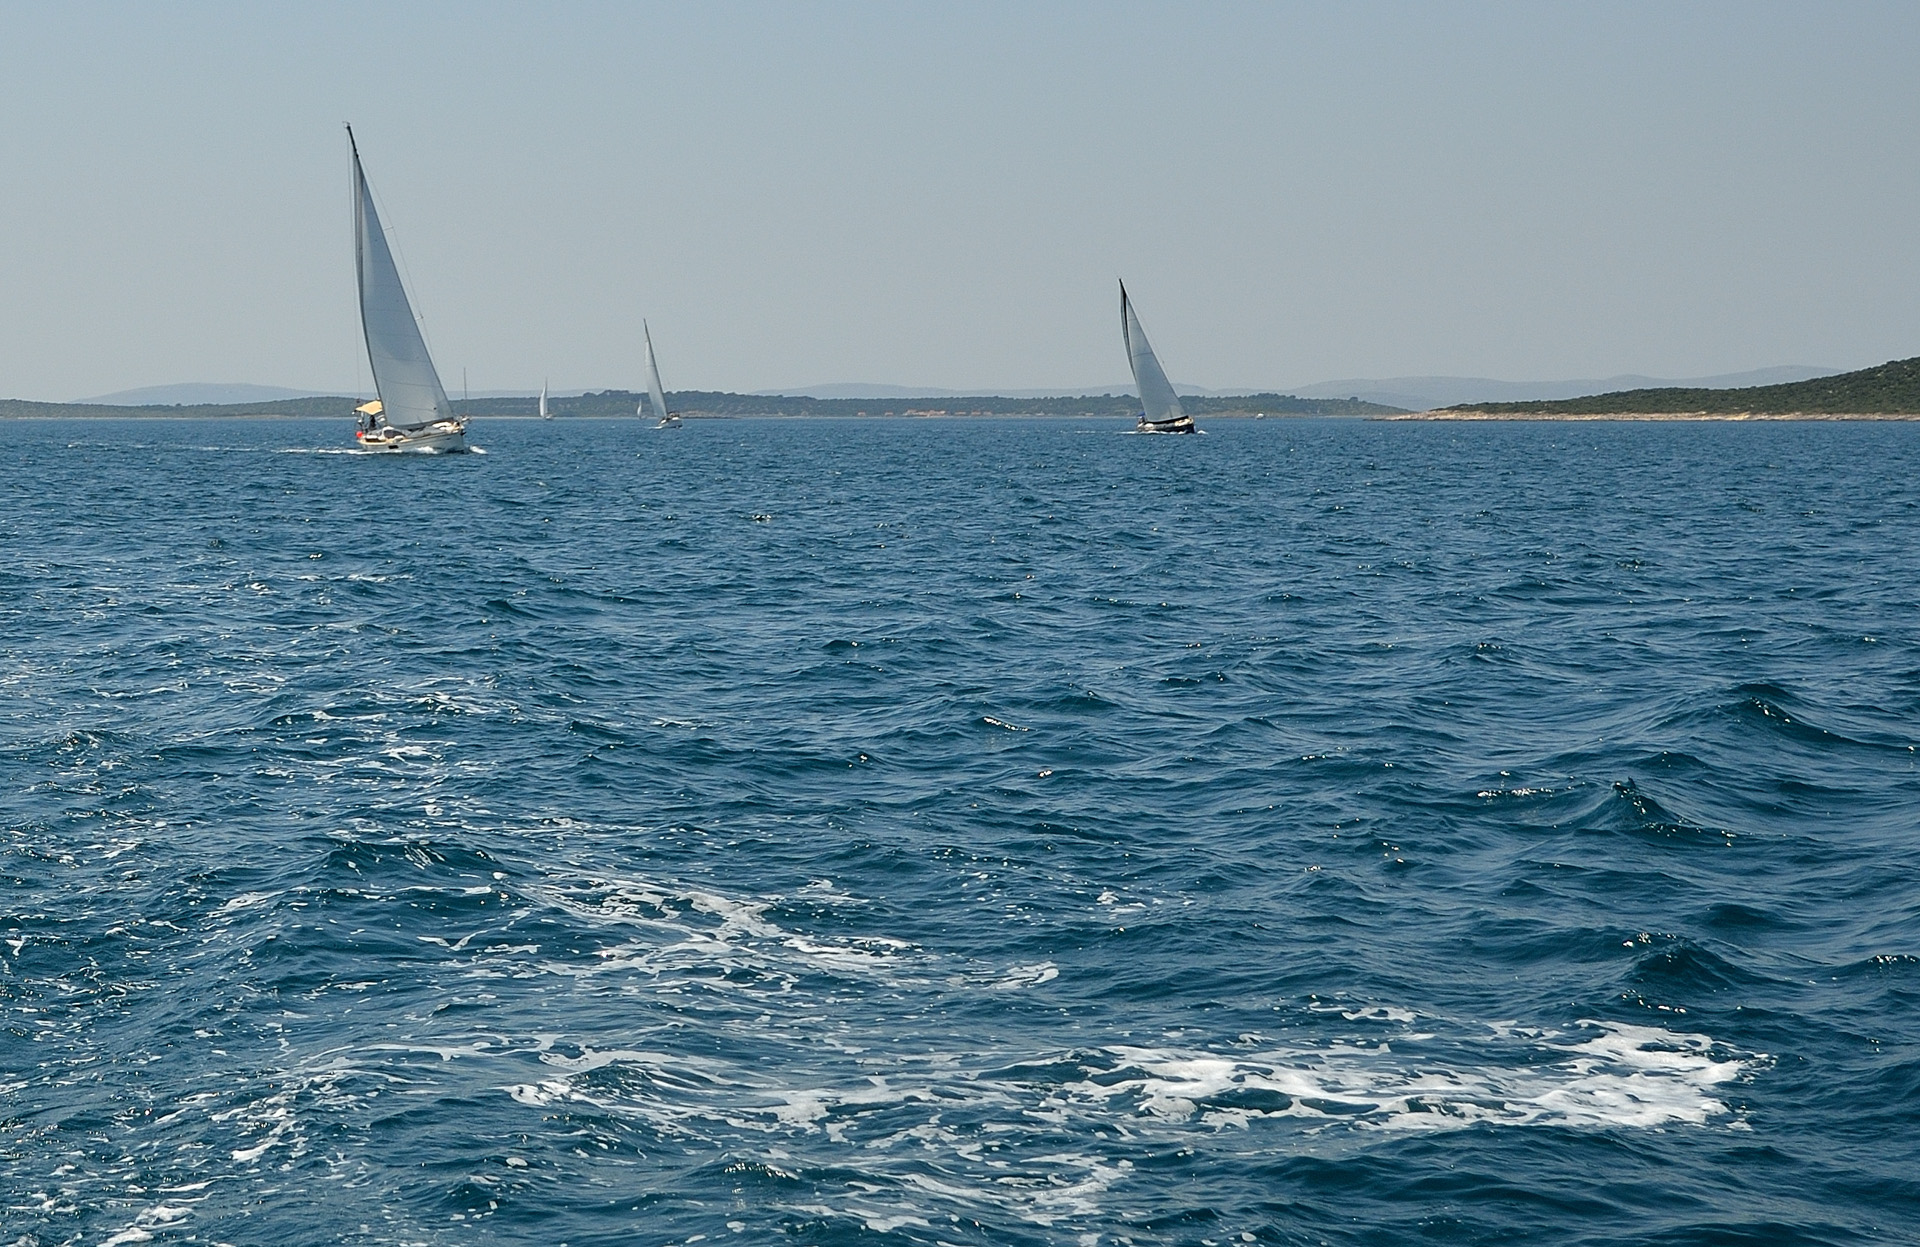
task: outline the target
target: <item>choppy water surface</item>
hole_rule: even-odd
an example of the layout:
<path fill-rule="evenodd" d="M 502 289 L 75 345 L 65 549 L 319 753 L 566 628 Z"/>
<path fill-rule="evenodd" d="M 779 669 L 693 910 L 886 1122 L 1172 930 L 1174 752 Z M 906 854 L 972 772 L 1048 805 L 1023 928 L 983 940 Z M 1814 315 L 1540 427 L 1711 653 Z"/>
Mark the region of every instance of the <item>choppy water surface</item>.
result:
<path fill-rule="evenodd" d="M 483 456 L 392 460 L 344 453 L 345 422 L 16 422 L 0 427 L 0 1217 L 5 1242 L 1017 1244 L 1863 1242 L 1920 1236 L 1920 454 L 1914 425 L 1397 425 L 1217 420 L 1205 438 L 1144 438 L 1097 421 L 699 422 L 666 434 L 629 422 L 482 423 Z"/>

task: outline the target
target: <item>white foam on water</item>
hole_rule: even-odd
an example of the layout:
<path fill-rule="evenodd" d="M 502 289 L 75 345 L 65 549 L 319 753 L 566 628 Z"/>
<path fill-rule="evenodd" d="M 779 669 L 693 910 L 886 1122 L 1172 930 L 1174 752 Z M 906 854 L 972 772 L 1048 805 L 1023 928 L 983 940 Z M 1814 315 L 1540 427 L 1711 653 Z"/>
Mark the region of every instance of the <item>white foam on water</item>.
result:
<path fill-rule="evenodd" d="M 1359 1009 L 1341 1011 L 1341 1017 L 1351 1021 L 1381 1021 L 1410 1024 L 1416 1020 L 1417 1015 L 1409 1010 L 1388 1006 L 1373 1006 Z"/>
<path fill-rule="evenodd" d="M 216 915 L 223 915 L 250 908 L 266 903 L 280 894 L 276 892 L 249 892 L 240 894 L 230 899 L 215 911 Z"/>
<path fill-rule="evenodd" d="M 500 1088 L 512 1101 L 543 1113 L 571 1102 L 683 1139 L 726 1138 L 731 1153 L 776 1158 L 802 1140 L 814 1163 L 843 1164 L 868 1176 L 873 1184 L 830 1212 L 870 1227 L 920 1225 L 910 1218 L 996 1214 L 1077 1232 L 1097 1227 L 1104 1194 L 1131 1177 L 1126 1151 L 1218 1147 L 1209 1140 L 1244 1131 L 1284 1130 L 1243 1146 L 1318 1148 L 1330 1131 L 1360 1138 L 1483 1126 L 1645 1130 L 1686 1126 L 1740 1128 L 1723 1090 L 1766 1059 L 1730 1051 L 1703 1034 L 1586 1020 L 1565 1031 L 1457 1025 L 1384 1004 L 1343 1011 L 1358 1028 L 1344 1040 L 1289 1047 L 1245 1035 L 1219 1049 L 1116 1045 L 1088 1052 L 890 1052 L 882 1041 L 864 1050 L 800 1028 L 780 1033 L 744 1016 L 719 1025 L 757 1051 L 757 1056 L 695 1061 L 671 1051 L 615 1048 L 539 1055 L 553 1076 Z M 722 905 L 703 894 L 701 911 L 735 914 L 743 931 L 768 929 L 759 904 Z M 985 988 L 1047 981 L 1056 966 L 1020 966 Z M 1071 1139 L 1097 1141 L 1092 1152 L 1060 1147 Z M 1050 1073 L 1064 1065 L 1080 1070 L 1063 1078 Z"/>
<path fill-rule="evenodd" d="M 507 1118 L 526 1113 L 528 1137 L 547 1135 L 556 1113 L 642 1145 L 715 1152 L 806 1170 L 842 1166 L 863 1181 L 795 1193 L 848 1224 L 899 1232 L 992 1215 L 1075 1237 L 1104 1231 L 1107 1203 L 1140 1198 L 1130 1157 L 1187 1149 L 1226 1155 L 1334 1145 L 1466 1127 L 1615 1129 L 1740 1128 L 1725 1090 L 1766 1058 L 1732 1051 L 1703 1034 L 1586 1020 L 1560 1031 L 1432 1018 L 1390 1004 L 1316 1003 L 1304 1015 L 1316 1042 L 1182 1029 L 1175 1039 L 1133 1044 L 1112 1033 L 1088 1037 L 1091 1048 L 957 1048 L 935 1015 L 957 998 L 977 1002 L 996 992 L 1035 991 L 1062 975 L 1055 961 L 992 964 L 942 955 L 887 936 L 829 936 L 786 926 L 779 897 L 736 895 L 676 880 L 572 874 L 517 888 L 531 906 L 504 909 L 493 927 L 463 922 L 415 945 L 445 960 L 438 980 L 449 995 L 503 974 L 533 980 L 560 1005 L 533 1034 L 499 1034 L 421 1014 L 406 1029 L 299 1056 L 283 1038 L 284 1065 L 154 1107 L 154 1124 L 191 1131 L 202 1120 L 209 1164 L 181 1177 L 248 1179 L 295 1164 L 379 1168 L 380 1159 L 311 1143 L 403 1096 L 428 1103 L 490 1086 Z M 239 894 L 219 910 L 222 926 L 279 904 L 282 892 Z M 378 895 L 480 895 L 495 886 L 477 880 L 387 889 Z M 173 1232 L 144 1212 L 120 1229 L 122 1245 Z M 809 906 L 859 905 L 819 879 L 803 888 Z M 609 1008 L 582 1013 L 571 994 L 609 1002 Z M 363 986 L 355 979 L 323 985 L 327 992 Z M 596 1018 L 571 1034 L 563 1018 Z"/>
<path fill-rule="evenodd" d="M 1009 968 L 1001 979 L 991 986 L 999 990 L 1008 990 L 1040 985 L 1053 980 L 1059 976 L 1059 970 L 1052 961 L 1028 965 L 1018 965 Z"/>
<path fill-rule="evenodd" d="M 592 926 L 610 926 L 636 932 L 631 939 L 597 950 L 597 965 L 546 962 L 543 971 L 574 977 L 596 977 L 624 973 L 643 973 L 655 979 L 695 972 L 718 991 L 727 971 L 747 968 L 771 981 L 779 993 L 790 991 L 803 973 L 818 972 L 870 980 L 912 982 L 898 977 L 917 951 L 908 942 L 877 935 L 833 940 L 792 931 L 765 917 L 780 898 L 733 898 L 704 888 L 635 880 L 591 878 L 574 885 L 537 884 L 522 890 L 528 897 L 552 906 Z M 732 984 L 728 989 L 747 994 L 769 992 L 768 984 Z"/>
<path fill-rule="evenodd" d="M 304 1152 L 303 1141 L 296 1132 L 298 1124 L 294 1111 L 295 1089 L 286 1086 L 276 1094 L 210 1115 L 212 1122 L 237 1121 L 257 1139 L 250 1146 L 230 1149 L 230 1158 L 237 1163 L 251 1166 L 290 1135 L 294 1135 L 294 1154 Z"/>
<path fill-rule="evenodd" d="M 854 1215 L 863 1219 L 866 1228 L 877 1233 L 889 1233 L 904 1226 L 911 1225 L 931 1229 L 932 1223 L 924 1217 L 907 1213 L 883 1213 L 851 1207 L 847 1210 Z"/>
<path fill-rule="evenodd" d="M 1439 1056 L 1425 1062 L 1417 1058 L 1423 1036 L 1406 1036 L 1397 1054 L 1387 1046 L 1277 1050 L 1249 1056 L 1131 1047 L 1109 1048 L 1126 1077 L 1090 1079 L 1065 1090 L 1069 1099 L 1088 1104 L 1132 1105 L 1138 1115 L 1214 1128 L 1244 1127 L 1259 1119 L 1290 1117 L 1319 1126 L 1341 1125 L 1360 1130 L 1441 1130 L 1474 1124 L 1648 1129 L 1733 1118 L 1717 1088 L 1741 1076 L 1765 1057 L 1728 1054 L 1705 1035 L 1673 1033 L 1656 1028 L 1582 1020 L 1582 1038 L 1547 1031 L 1530 1040 L 1496 1029 L 1495 1040 L 1506 1051 L 1485 1051 L 1486 1062 L 1469 1064 Z"/>
<path fill-rule="evenodd" d="M 488 680 L 448 677 L 400 687 L 399 691 L 406 698 L 404 703 L 409 709 L 485 716 L 500 713 L 511 713 L 519 708 L 511 701 L 494 693 Z M 447 691 L 446 685 L 452 685 L 455 691 Z"/>
<path fill-rule="evenodd" d="M 126 1244 L 147 1242 L 153 1240 L 155 1230 L 171 1233 L 182 1228 L 182 1223 L 190 1216 L 192 1209 L 186 1203 L 170 1204 L 163 1202 L 140 1211 L 131 1223 L 100 1241 L 98 1247 L 122 1247 Z"/>

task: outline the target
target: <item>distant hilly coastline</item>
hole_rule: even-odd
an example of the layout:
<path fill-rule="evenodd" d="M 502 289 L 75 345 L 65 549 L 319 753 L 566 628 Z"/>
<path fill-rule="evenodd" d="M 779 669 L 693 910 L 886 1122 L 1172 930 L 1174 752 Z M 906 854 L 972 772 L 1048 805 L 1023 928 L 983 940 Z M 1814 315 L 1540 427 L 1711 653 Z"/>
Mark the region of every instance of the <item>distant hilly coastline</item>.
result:
<path fill-rule="evenodd" d="M 1139 406 L 1132 394 L 1052 397 L 977 396 L 888 398 L 833 398 L 684 391 L 667 395 L 673 411 L 691 417 L 901 417 L 1039 416 L 1132 418 Z M 269 401 L 135 406 L 103 403 L 55 403 L 0 399 L 0 418 L 119 418 L 140 417 L 206 419 L 237 417 L 335 418 L 350 422 L 356 400 L 338 395 L 273 399 Z M 1202 417 L 1267 416 L 1373 417 L 1402 414 L 1403 409 L 1350 399 L 1305 398 L 1276 394 L 1189 396 L 1182 401 L 1190 412 Z M 557 418 L 633 417 L 644 396 L 624 390 L 610 390 L 549 399 Z M 537 397 L 476 395 L 454 404 L 458 413 L 479 417 L 529 417 L 537 415 Z"/>
<path fill-rule="evenodd" d="M 1467 377 L 1413 377 L 1321 383 L 1286 393 L 1231 393 L 1181 386 L 1182 403 L 1196 416 L 1310 416 L 1408 419 L 1833 418 L 1920 418 L 1920 358 L 1841 374 L 1806 366 L 1789 366 L 1644 386 L 1652 378 L 1620 377 L 1616 389 L 1596 391 L 1601 381 L 1513 382 Z M 1029 391 L 980 396 L 936 389 L 848 383 L 811 387 L 805 392 L 677 392 L 669 396 L 673 410 L 692 416 L 858 417 L 863 416 L 1073 416 L 1131 418 L 1139 406 L 1129 389 Z M 70 404 L 0 399 L 0 418 L 142 417 L 215 418 L 240 416 L 349 419 L 358 399 L 266 386 L 197 383 L 128 390 Z M 642 396 L 625 390 L 554 393 L 550 404 L 559 417 L 632 417 Z M 529 392 L 493 392 L 465 396 L 454 404 L 461 413 L 481 417 L 535 416 L 538 400 Z"/>
<path fill-rule="evenodd" d="M 1611 392 L 1660 388 L 1721 389 L 1774 385 L 1833 375 L 1841 370 L 1797 364 L 1713 376 L 1679 379 L 1623 375 L 1603 379 L 1523 381 L 1464 376 L 1411 376 L 1343 379 L 1289 387 L 1209 388 L 1176 381 L 1175 388 L 1184 400 L 1222 398 L 1240 400 L 1271 393 L 1299 399 L 1355 400 L 1381 407 L 1416 412 L 1455 406 L 1556 401 Z M 214 414 L 213 409 L 245 407 L 251 412 L 293 399 L 335 399 L 324 392 L 255 384 L 198 382 L 142 387 L 74 400 L 65 407 L 148 408 L 190 407 Z M 743 398 L 848 400 L 923 407 L 966 406 L 981 395 L 976 391 L 864 382 L 839 382 L 750 392 Z M 1038 400 L 1126 397 L 1133 388 L 1122 381 L 1104 385 L 1043 389 L 996 390 L 995 399 Z M 539 391 L 531 388 L 476 391 L 460 400 L 472 404 L 491 399 L 533 399 Z M 595 392 L 557 387 L 550 392 L 555 399 L 571 399 Z"/>
<path fill-rule="evenodd" d="M 210 407 L 253 406 L 297 399 L 338 399 L 326 392 L 244 383 L 182 383 L 138 388 L 75 400 L 69 405 L 116 407 Z M 537 389 L 474 391 L 472 398 L 514 397 L 531 399 L 537 396 Z M 581 390 L 553 392 L 579 394 Z"/>
<path fill-rule="evenodd" d="M 144 387 L 75 400 L 77 405 L 114 407 L 236 405 L 267 403 L 291 399 L 327 397 L 319 392 L 245 383 L 183 383 Z"/>
<path fill-rule="evenodd" d="M 352 409 L 358 400 L 335 396 L 320 396 L 258 402 L 146 405 L 130 405 L 95 402 L 62 403 L 0 398 L 0 419 L 163 418 L 283 417 L 292 418 L 335 417 L 352 421 Z"/>
<path fill-rule="evenodd" d="M 1409 376 L 1388 378 L 1338 380 L 1287 389 L 1302 397 L 1351 397 L 1417 412 L 1466 404 L 1556 401 L 1609 392 L 1654 388 L 1723 389 L 1781 384 L 1837 374 L 1841 369 L 1800 365 L 1785 365 L 1735 373 L 1689 378 L 1661 378 L 1631 374 L 1599 379 L 1532 381 L 1512 381 L 1468 376 Z"/>
<path fill-rule="evenodd" d="M 1789 383 L 1734 388 L 1666 387 L 1627 389 L 1557 401 L 1477 402 L 1394 417 L 1400 419 L 1473 420 L 1524 419 L 1920 419 L 1920 357 L 1860 370 Z"/>
<path fill-rule="evenodd" d="M 841 382 L 825 384 L 753 391 L 751 397 L 807 397 L 827 399 L 902 400 L 937 399 L 961 399 L 979 396 L 979 391 L 860 382 Z M 1106 397 L 1133 393 L 1132 383 L 1117 382 L 1104 385 L 1039 389 L 1008 389 L 996 391 L 994 397 L 1023 399 Z M 1245 388 L 1214 389 L 1175 381 L 1174 387 L 1179 397 L 1243 397 L 1256 393 L 1281 392 Z M 1350 398 L 1354 395 L 1285 390 L 1289 396 L 1323 398 Z"/>

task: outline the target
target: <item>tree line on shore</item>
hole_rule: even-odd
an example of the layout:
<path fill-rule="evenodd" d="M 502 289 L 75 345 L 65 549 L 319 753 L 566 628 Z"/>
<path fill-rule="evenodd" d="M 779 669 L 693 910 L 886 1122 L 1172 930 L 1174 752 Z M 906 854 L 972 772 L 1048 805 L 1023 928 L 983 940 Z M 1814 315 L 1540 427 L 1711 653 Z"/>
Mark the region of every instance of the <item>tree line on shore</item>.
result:
<path fill-rule="evenodd" d="M 1895 416 L 1920 415 L 1920 358 L 1912 358 L 1836 375 L 1777 385 L 1724 389 L 1668 387 L 1621 391 L 1556 401 L 1461 404 L 1445 410 L 1499 415 L 1574 416 L 1603 416 L 1612 414 L 1791 415 L 1850 415 Z"/>

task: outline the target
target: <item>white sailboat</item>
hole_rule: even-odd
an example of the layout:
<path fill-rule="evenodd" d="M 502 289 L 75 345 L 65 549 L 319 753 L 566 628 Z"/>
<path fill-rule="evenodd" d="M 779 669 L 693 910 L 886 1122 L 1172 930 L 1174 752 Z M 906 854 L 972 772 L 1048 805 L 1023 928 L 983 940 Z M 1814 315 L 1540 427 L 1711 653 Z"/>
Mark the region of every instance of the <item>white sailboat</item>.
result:
<path fill-rule="evenodd" d="M 1136 385 L 1143 409 L 1137 420 L 1136 431 L 1151 433 L 1192 433 L 1197 431 L 1193 419 L 1185 413 L 1165 373 L 1155 356 L 1131 304 L 1122 281 L 1120 286 L 1123 335 Z"/>
<path fill-rule="evenodd" d="M 538 414 L 541 419 L 548 420 L 553 418 L 548 406 L 547 389 L 547 383 L 543 380 L 543 386 L 539 398 Z"/>
<path fill-rule="evenodd" d="M 364 334 L 378 398 L 355 409 L 361 420 L 355 438 L 364 449 L 388 452 L 453 452 L 466 450 L 466 421 L 456 418 L 432 363 L 380 223 L 349 126 L 348 131 L 352 152 L 357 276 Z"/>
<path fill-rule="evenodd" d="M 678 428 L 682 426 L 682 419 L 668 410 L 650 337 L 650 331 L 643 319 L 643 336 L 645 344 L 645 361 L 648 375 L 649 399 L 654 414 L 657 418 L 656 429 Z M 646 410 L 643 406 L 638 414 L 645 416 Z"/>

